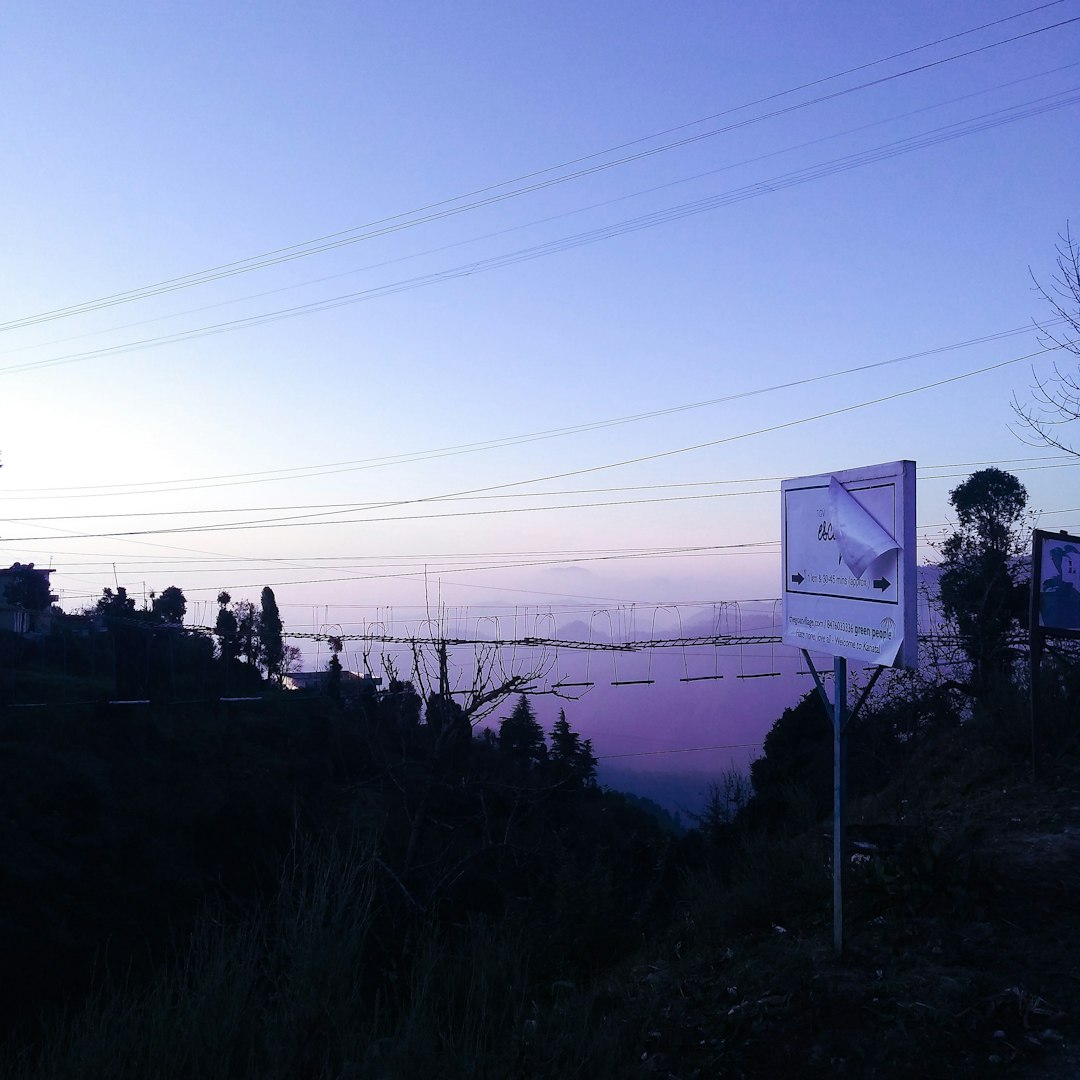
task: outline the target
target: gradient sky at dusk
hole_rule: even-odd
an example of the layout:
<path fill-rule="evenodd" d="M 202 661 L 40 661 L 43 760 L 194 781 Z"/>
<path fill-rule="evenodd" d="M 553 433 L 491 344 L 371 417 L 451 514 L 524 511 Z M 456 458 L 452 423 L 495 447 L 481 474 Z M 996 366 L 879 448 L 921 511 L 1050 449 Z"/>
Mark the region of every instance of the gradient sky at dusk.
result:
<path fill-rule="evenodd" d="M 372 620 L 420 621 L 439 602 L 465 619 L 543 607 L 563 626 L 598 609 L 688 601 L 779 596 L 779 479 L 909 457 L 918 463 L 921 559 L 949 520 L 947 492 L 974 469 L 995 462 L 1023 479 L 1043 528 L 1080 528 L 1080 483 L 1072 461 L 1019 440 L 1009 402 L 1052 364 L 1031 321 L 1048 315 L 1031 282 L 1051 278 L 1056 237 L 1077 214 L 1080 2 L 664 4 L 592 3 L 11 5 L 0 12 L 4 310 L 0 316 L 0 560 L 50 565 L 65 608 L 75 611 L 118 582 L 135 594 L 180 584 L 195 622 L 208 622 L 219 589 L 247 598 L 272 584 L 288 628 L 357 630 Z"/>

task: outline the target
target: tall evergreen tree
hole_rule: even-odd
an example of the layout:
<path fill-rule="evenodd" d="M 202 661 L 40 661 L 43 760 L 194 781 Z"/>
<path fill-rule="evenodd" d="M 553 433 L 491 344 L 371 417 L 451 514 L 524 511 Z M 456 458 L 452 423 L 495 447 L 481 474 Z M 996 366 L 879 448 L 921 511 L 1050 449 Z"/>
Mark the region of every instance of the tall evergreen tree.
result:
<path fill-rule="evenodd" d="M 236 616 L 229 606 L 232 598 L 227 591 L 223 591 L 218 594 L 217 600 L 219 607 L 216 619 L 214 632 L 218 639 L 221 659 L 226 665 L 235 657 L 237 648 L 238 625 Z"/>
<path fill-rule="evenodd" d="M 597 761 L 592 752 L 591 740 L 582 740 L 579 734 L 572 730 L 566 718 L 564 710 L 560 709 L 559 717 L 553 728 L 551 736 L 550 760 L 557 777 L 573 787 L 592 786 L 595 782 Z"/>
<path fill-rule="evenodd" d="M 232 613 L 236 623 L 236 655 L 255 667 L 260 660 L 259 611 L 251 601 L 241 600 L 233 604 Z"/>
<path fill-rule="evenodd" d="M 510 716 L 503 719 L 500 724 L 498 738 L 499 749 L 524 769 L 531 769 L 547 762 L 547 750 L 543 730 L 537 721 L 526 695 L 522 694 Z"/>
<path fill-rule="evenodd" d="M 337 652 L 333 651 L 327 669 L 326 689 L 327 695 L 334 701 L 339 703 L 342 699 L 342 674 L 343 668 Z"/>
<path fill-rule="evenodd" d="M 283 627 L 273 590 L 268 586 L 262 589 L 259 622 L 259 635 L 261 646 L 261 655 L 268 679 L 280 682 L 284 657 Z"/>

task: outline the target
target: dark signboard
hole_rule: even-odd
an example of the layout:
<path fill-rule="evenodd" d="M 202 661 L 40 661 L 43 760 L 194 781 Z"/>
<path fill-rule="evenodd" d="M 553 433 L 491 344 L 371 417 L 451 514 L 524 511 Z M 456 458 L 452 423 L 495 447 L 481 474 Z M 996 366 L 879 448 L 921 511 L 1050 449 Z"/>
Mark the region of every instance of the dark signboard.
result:
<path fill-rule="evenodd" d="M 1057 533 L 1035 530 L 1033 536 L 1033 555 L 1031 632 L 1051 636 L 1067 636 L 1080 637 L 1080 537 L 1071 536 L 1063 532 Z"/>

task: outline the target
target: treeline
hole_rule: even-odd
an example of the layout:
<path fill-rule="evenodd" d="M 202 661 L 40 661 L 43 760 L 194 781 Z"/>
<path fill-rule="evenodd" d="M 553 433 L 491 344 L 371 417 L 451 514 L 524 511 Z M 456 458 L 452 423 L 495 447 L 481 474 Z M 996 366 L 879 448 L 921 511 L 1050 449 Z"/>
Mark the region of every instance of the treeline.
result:
<path fill-rule="evenodd" d="M 17 592 L 9 588 L 8 599 L 20 597 L 20 605 L 37 616 L 41 629 L 32 634 L 0 633 L 0 705 L 79 700 L 87 698 L 169 701 L 259 693 L 266 685 L 280 685 L 284 675 L 299 666 L 300 650 L 285 644 L 283 626 L 272 588 L 263 588 L 259 605 L 220 592 L 214 634 L 183 626 L 187 605 L 183 591 L 175 585 L 149 597 L 140 607 L 124 586 L 106 588 L 95 604 L 73 614 L 48 605 L 57 598 L 48 593 L 47 578 L 34 574 L 30 566 Z"/>

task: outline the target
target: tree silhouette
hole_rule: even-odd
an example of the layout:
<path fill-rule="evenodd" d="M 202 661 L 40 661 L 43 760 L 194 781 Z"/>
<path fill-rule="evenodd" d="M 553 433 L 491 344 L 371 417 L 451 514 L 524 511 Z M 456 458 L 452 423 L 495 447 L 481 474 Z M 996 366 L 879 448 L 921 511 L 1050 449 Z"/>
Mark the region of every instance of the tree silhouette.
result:
<path fill-rule="evenodd" d="M 332 700 L 340 704 L 342 698 L 342 666 L 337 651 L 333 651 L 327 666 L 326 693 Z"/>
<path fill-rule="evenodd" d="M 572 730 L 566 718 L 564 710 L 560 709 L 559 717 L 552 730 L 550 749 L 550 762 L 557 778 L 572 787 L 594 786 L 597 760 L 593 754 L 591 740 L 582 740 L 579 734 Z"/>
<path fill-rule="evenodd" d="M 112 640 L 113 647 L 116 694 L 122 698 L 143 698 L 149 693 L 153 621 L 153 615 L 144 609 L 137 611 L 134 598 L 128 596 L 125 586 L 118 586 L 115 592 L 109 587 L 105 588 L 94 609 L 103 620 Z"/>
<path fill-rule="evenodd" d="M 152 612 L 165 622 L 178 624 L 182 623 L 186 610 L 186 599 L 181 589 L 176 586 L 169 586 L 158 596 L 152 600 Z"/>
<path fill-rule="evenodd" d="M 218 594 L 217 600 L 219 607 L 215 624 L 214 632 L 218 639 L 221 659 L 226 666 L 236 656 L 238 627 L 236 615 L 229 607 L 231 596 L 227 591 L 223 591 Z"/>
<path fill-rule="evenodd" d="M 5 596 L 8 603 L 22 608 L 28 611 L 44 611 L 58 598 L 50 592 L 47 572 L 35 570 L 33 563 L 23 564 L 15 562 L 8 571 Z"/>
<path fill-rule="evenodd" d="M 97 602 L 95 610 L 106 617 L 106 622 L 110 619 L 123 619 L 130 620 L 134 618 L 136 614 L 134 598 L 129 597 L 125 587 L 119 585 L 115 593 L 110 587 L 105 587 L 102 596 Z"/>
<path fill-rule="evenodd" d="M 236 602 L 233 606 L 232 612 L 236 622 L 236 654 L 253 667 L 257 666 L 260 657 L 259 612 L 251 601 L 242 600 Z"/>
<path fill-rule="evenodd" d="M 261 654 L 267 677 L 273 681 L 280 682 L 284 657 L 284 646 L 282 634 L 282 623 L 273 590 L 269 586 L 262 588 L 259 621 L 259 636 L 261 644 Z"/>
<path fill-rule="evenodd" d="M 1019 582 L 1023 574 L 1027 537 L 1022 528 L 1027 504 L 1027 491 L 1014 475 L 992 467 L 976 472 L 950 493 L 950 501 L 958 516 L 958 527 L 942 544 L 940 603 L 945 614 L 954 621 L 963 650 L 971 664 L 970 691 L 975 698 L 985 701 L 1004 682 L 1012 655 L 1009 639 L 1018 629 L 1027 605 L 1027 588 Z"/>
<path fill-rule="evenodd" d="M 1080 444 L 1077 440 L 1076 426 L 1080 421 L 1080 367 L 1075 371 L 1064 370 L 1055 362 L 1052 376 L 1035 378 L 1030 402 L 1022 403 L 1014 397 L 1013 408 L 1034 444 L 1048 446 L 1080 456 Z M 1045 344 L 1080 356 L 1080 247 L 1067 225 L 1056 246 L 1056 271 L 1047 287 L 1035 279 L 1035 286 L 1054 314 L 1052 323 L 1063 328 L 1052 331 L 1048 326 L 1041 326 Z"/>
<path fill-rule="evenodd" d="M 547 762 L 547 749 L 543 731 L 536 719 L 531 706 L 526 696 L 521 694 L 510 716 L 503 719 L 500 724 L 498 736 L 498 749 L 524 769 L 532 769 Z"/>
<path fill-rule="evenodd" d="M 805 813 L 811 819 L 798 821 L 803 828 L 827 814 L 832 802 L 832 723 L 815 691 L 810 691 L 794 706 L 786 709 L 774 723 L 765 739 L 763 755 L 751 763 L 752 796 L 738 815 L 745 824 L 766 829 L 783 828 Z"/>

